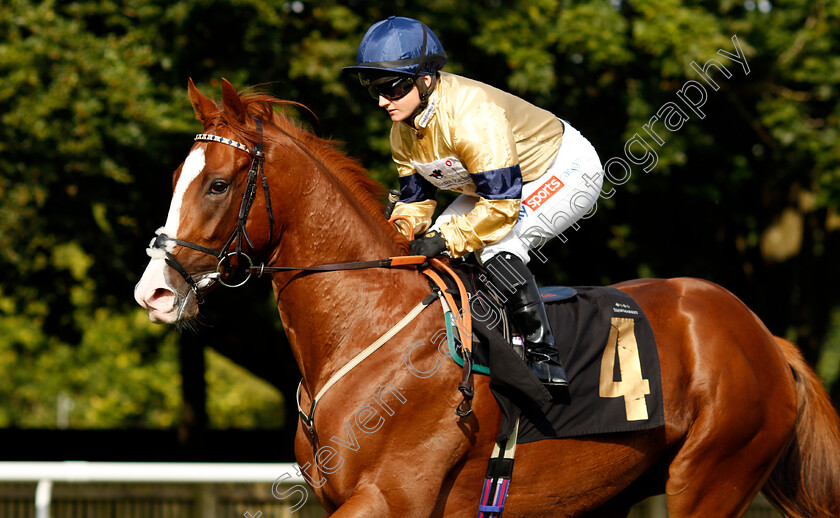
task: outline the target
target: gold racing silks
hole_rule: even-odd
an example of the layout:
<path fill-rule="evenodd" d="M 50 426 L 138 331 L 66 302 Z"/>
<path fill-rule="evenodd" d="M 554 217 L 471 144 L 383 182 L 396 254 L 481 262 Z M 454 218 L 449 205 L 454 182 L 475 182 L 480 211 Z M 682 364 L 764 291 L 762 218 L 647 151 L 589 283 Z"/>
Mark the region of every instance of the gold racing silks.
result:
<path fill-rule="evenodd" d="M 436 203 L 431 188 L 422 192 L 406 192 L 406 185 L 429 185 L 477 197 L 478 201 L 470 212 L 441 225 L 441 231 L 453 257 L 459 257 L 499 240 L 509 233 L 518 219 L 522 182 L 532 181 L 542 176 L 552 162 L 562 141 L 563 126 L 556 116 L 513 95 L 480 82 L 452 74 L 441 72 L 441 76 L 425 110 L 414 119 L 414 128 L 403 122 L 393 123 L 390 137 L 393 158 L 396 163 L 403 188 L 401 199 L 411 201 L 397 203 L 392 215 L 408 217 L 414 225 L 415 236 L 425 232 L 430 226 Z M 406 178 L 412 175 L 420 175 L 424 180 Z M 406 225 L 399 225 L 400 230 L 407 233 Z"/>

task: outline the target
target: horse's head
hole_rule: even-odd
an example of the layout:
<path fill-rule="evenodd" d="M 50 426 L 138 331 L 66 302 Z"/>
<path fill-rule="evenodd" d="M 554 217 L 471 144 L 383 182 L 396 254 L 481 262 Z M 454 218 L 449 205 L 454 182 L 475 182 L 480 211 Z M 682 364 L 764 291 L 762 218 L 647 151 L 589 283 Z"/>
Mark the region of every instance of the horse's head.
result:
<path fill-rule="evenodd" d="M 222 79 L 222 107 L 200 93 L 190 80 L 189 95 L 197 118 L 205 125 L 186 159 L 174 173 L 173 195 L 166 222 L 148 248 L 151 260 L 135 290 L 135 300 L 148 311 L 151 321 L 171 324 L 195 316 L 204 293 L 217 284 L 234 285 L 243 282 L 251 271 L 262 273 L 263 268 L 251 265 L 258 262 L 267 265 L 298 263 L 305 265 L 376 259 L 406 254 L 407 242 L 382 215 L 381 186 L 368 177 L 359 163 L 340 152 L 331 141 L 314 136 L 274 109 L 276 105 L 302 105 L 255 92 L 240 97 L 231 84 Z"/>
<path fill-rule="evenodd" d="M 218 282 L 227 283 L 240 282 L 231 278 L 233 270 L 241 272 L 250 265 L 251 259 L 271 242 L 274 223 L 268 187 L 264 187 L 262 124 L 261 119 L 272 121 L 271 102 L 245 104 L 230 83 L 223 79 L 222 108 L 198 91 L 193 82 L 189 82 L 189 94 L 196 116 L 204 125 L 204 132 L 196 136 L 196 141 L 186 159 L 174 173 L 172 199 L 165 225 L 159 229 L 148 250 L 151 259 L 141 279 L 135 288 L 135 300 L 147 310 L 152 322 L 173 323 L 196 315 L 204 293 Z"/>

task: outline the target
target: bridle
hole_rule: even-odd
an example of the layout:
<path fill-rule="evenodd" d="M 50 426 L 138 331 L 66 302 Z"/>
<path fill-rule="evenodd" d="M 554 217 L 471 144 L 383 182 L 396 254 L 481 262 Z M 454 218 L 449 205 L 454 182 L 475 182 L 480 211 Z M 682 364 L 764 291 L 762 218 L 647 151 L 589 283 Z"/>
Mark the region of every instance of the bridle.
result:
<path fill-rule="evenodd" d="M 262 144 L 262 122 L 255 117 L 259 140 L 252 148 L 231 139 L 204 133 L 195 135 L 194 140 L 226 144 L 249 154 L 252 159 L 239 211 L 237 225 L 220 251 L 166 235 L 161 228 L 149 245 L 148 253 L 152 258 L 163 252 L 166 264 L 176 270 L 184 279 L 194 293 L 200 305 L 204 300 L 199 283 L 175 258 L 173 252 L 176 245 L 184 247 L 214 256 L 219 260 L 216 271 L 204 277 L 215 280 L 226 287 L 241 287 L 248 281 L 253 273 L 280 272 L 322 272 L 424 265 L 427 261 L 426 256 L 401 256 L 374 260 L 315 265 L 306 267 L 254 266 L 252 259 L 242 251 L 243 240 L 253 251 L 255 248 L 246 230 L 247 219 L 256 196 L 257 180 L 261 179 L 269 221 L 269 245 L 273 242 L 274 217 L 271 206 L 270 191 L 264 168 L 265 156 Z M 306 423 L 314 440 L 314 414 L 317 400 L 340 378 L 386 342 L 440 296 L 446 297 L 450 308 L 457 308 L 444 281 L 431 268 L 423 271 L 437 287 L 392 329 L 372 344 L 331 377 L 329 381 L 313 399 L 309 415 L 300 410 L 299 390 L 297 399 L 299 412 Z M 473 396 L 473 388 L 470 380 L 471 366 L 471 329 L 469 313 L 469 303 L 465 302 L 463 307 L 466 317 L 452 317 L 459 321 L 467 322 L 466 326 L 459 325 L 458 330 L 467 329 L 467 335 L 460 335 L 463 346 L 463 378 L 459 387 L 464 399 L 455 412 L 463 418 L 472 412 L 470 402 Z M 222 271 L 228 268 L 235 271 L 240 265 L 233 266 L 231 259 L 242 257 L 248 266 L 244 269 L 247 274 L 241 282 L 227 282 Z M 438 259 L 430 259 L 434 263 L 448 271 L 458 283 L 461 301 L 469 301 L 466 292 L 454 273 Z M 233 245 L 234 251 L 227 252 Z"/>
<path fill-rule="evenodd" d="M 262 144 L 262 122 L 254 117 L 260 140 L 251 148 L 232 139 L 204 133 L 195 135 L 194 140 L 220 143 L 228 145 L 245 152 L 253 157 L 239 211 L 237 226 L 220 251 L 166 235 L 163 229 L 158 230 L 147 251 L 151 258 L 163 253 L 165 262 L 180 274 L 194 293 L 199 304 L 203 303 L 202 288 L 192 275 L 178 262 L 173 253 L 175 246 L 181 246 L 214 256 L 219 260 L 215 271 L 201 278 L 217 281 L 223 286 L 232 288 L 241 287 L 249 280 L 252 274 L 258 274 L 296 271 L 301 272 L 324 272 L 417 265 L 423 264 L 427 259 L 423 256 L 401 256 L 374 260 L 315 265 L 306 267 L 267 266 L 263 264 L 255 266 L 251 257 L 242 251 L 243 241 L 253 250 L 255 248 L 246 230 L 247 219 L 256 195 L 258 177 L 261 181 L 266 202 L 266 208 L 269 221 L 269 244 L 273 243 L 274 214 L 272 210 L 269 185 L 264 169 L 265 155 Z M 235 272 L 239 268 L 248 275 L 238 282 L 230 282 L 230 277 L 225 278 L 223 271 Z M 237 258 L 237 266 L 232 265 L 232 258 Z M 233 245 L 235 250 L 227 252 Z"/>
<path fill-rule="evenodd" d="M 216 271 L 208 276 L 226 287 L 241 287 L 250 277 L 254 261 L 242 251 L 244 241 L 253 251 L 254 245 L 246 229 L 247 219 L 256 196 L 258 178 L 261 179 L 269 222 L 269 243 L 273 242 L 274 217 L 271 205 L 270 189 L 264 170 L 265 155 L 262 143 L 262 122 L 254 117 L 260 139 L 251 149 L 246 145 L 231 139 L 204 133 L 195 135 L 194 140 L 222 143 L 248 153 L 252 159 L 238 215 L 237 225 L 224 245 L 219 251 L 164 234 L 164 229 L 159 229 L 148 250 L 149 255 L 153 257 L 161 252 L 165 252 L 164 261 L 182 276 L 194 293 L 199 304 L 204 301 L 199 284 L 193 277 L 177 260 L 172 253 L 176 244 L 184 247 L 214 256 L 219 260 Z M 239 282 L 227 282 L 221 271 L 229 269 L 234 270 L 232 258 L 237 258 L 237 263 L 244 261 L 247 265 L 247 276 Z M 232 245 L 234 251 L 228 252 Z"/>

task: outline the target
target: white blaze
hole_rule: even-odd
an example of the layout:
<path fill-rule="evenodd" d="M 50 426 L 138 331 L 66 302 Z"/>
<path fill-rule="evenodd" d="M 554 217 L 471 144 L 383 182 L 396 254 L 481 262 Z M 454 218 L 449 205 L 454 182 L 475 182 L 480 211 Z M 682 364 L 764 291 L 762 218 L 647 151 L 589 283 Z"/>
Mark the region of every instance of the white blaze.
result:
<path fill-rule="evenodd" d="M 169 237 L 175 238 L 178 234 L 182 203 L 186 192 L 191 184 L 200 174 L 204 168 L 205 164 L 205 156 L 203 147 L 199 147 L 191 152 L 186 159 L 174 191 L 166 222 L 164 226 L 165 232 Z"/>
<path fill-rule="evenodd" d="M 174 322 L 181 317 L 181 307 L 178 307 L 179 298 L 166 279 L 165 270 L 167 266 L 164 260 L 165 252 L 149 248 L 151 259 L 141 279 L 135 287 L 135 298 L 142 307 L 146 308 L 152 321 L 159 322 Z M 189 187 L 200 174 L 205 166 L 205 155 L 203 146 L 192 151 L 186 159 L 174 191 L 165 226 L 158 233 L 162 232 L 174 239 L 178 235 L 181 212 L 184 197 Z"/>

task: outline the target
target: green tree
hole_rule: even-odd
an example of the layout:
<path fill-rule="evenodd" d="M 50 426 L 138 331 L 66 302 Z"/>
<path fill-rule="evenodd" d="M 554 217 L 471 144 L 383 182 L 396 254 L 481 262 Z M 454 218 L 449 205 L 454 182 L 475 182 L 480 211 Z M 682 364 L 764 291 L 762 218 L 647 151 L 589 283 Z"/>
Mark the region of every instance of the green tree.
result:
<path fill-rule="evenodd" d="M 0 285 L 0 397 L 4 402 L 0 425 L 45 425 L 61 390 L 102 398 L 85 413 L 89 426 L 167 426 L 176 420 L 177 333 L 147 324 L 129 295 L 147 260 L 143 248 L 166 214 L 171 172 L 185 156 L 198 127 L 186 97 L 186 81 L 191 76 L 204 92 L 217 95 L 221 76 L 241 87 L 255 85 L 313 108 L 317 119 L 302 111 L 299 118 L 321 136 L 338 138 L 387 188 L 397 186 L 388 148 L 388 119 L 342 66 L 353 62 L 358 43 L 369 25 L 393 13 L 418 18 L 434 28 L 450 55 L 446 69 L 507 89 L 567 119 L 595 144 L 603 161 L 626 157 L 625 146 L 639 133 L 658 162 L 648 171 L 634 163 L 624 183 L 612 169 L 614 196 L 599 200 L 597 214 L 546 249 L 554 261 L 536 267 L 542 283 L 599 284 L 641 276 L 698 276 L 721 283 L 747 302 L 774 332 L 799 343 L 840 397 L 836 365 L 838 295 L 826 288 L 838 283 L 840 147 L 837 143 L 840 48 L 840 4 L 824 1 L 565 0 L 452 2 L 403 0 L 389 5 L 357 1 L 183 0 L 83 0 L 72 2 L 11 0 L 0 6 Z M 198 339 L 282 389 L 288 401 L 297 380 L 265 284 L 247 292 L 217 292 L 205 308 L 211 332 L 200 332 Z M 681 102 L 677 94 L 691 80 L 707 88 L 702 118 L 683 104 L 689 120 L 657 142 L 642 129 L 664 104 Z M 695 69 L 714 57 L 733 75 L 711 72 L 720 88 L 714 91 Z M 733 54 L 736 34 L 750 71 L 718 52 L 719 48 Z M 243 338 L 231 321 L 250 323 L 251 336 Z M 248 418 L 220 417 L 220 423 L 246 422 Z M 640 157 L 645 150 L 637 140 L 630 148 Z M 250 405 L 276 409 L 277 400 Z"/>
<path fill-rule="evenodd" d="M 41 2 L 14 1 L 0 5 L 0 119 L 0 319 L 0 408 L 0 426 L 47 427 L 56 426 L 56 401 L 73 401 L 68 425 L 75 427 L 170 427 L 178 422 L 181 411 L 177 333 L 151 324 L 133 301 L 130 293 L 147 259 L 143 250 L 168 202 L 165 194 L 169 175 L 188 147 L 195 124 L 184 95 L 184 81 L 162 81 L 171 70 L 170 43 L 161 39 L 158 29 L 162 20 L 178 19 L 165 2 Z M 262 408 L 249 394 L 249 382 L 236 383 L 223 374 L 230 369 L 216 361 L 210 363 L 220 390 L 240 390 L 242 395 L 236 405 L 210 400 L 221 413 L 216 422 L 231 426 L 230 416 L 246 408 L 266 410 L 262 423 L 283 421 L 266 417 L 277 408 Z M 276 407 L 276 397 L 266 404 Z"/>
<path fill-rule="evenodd" d="M 136 244 L 138 222 L 132 209 L 143 200 L 134 176 L 152 165 L 147 153 L 150 148 L 165 149 L 166 135 L 184 129 L 188 120 L 172 102 L 171 88 L 153 83 L 146 70 L 157 60 L 143 31 L 127 31 L 128 23 L 108 21 L 114 10 L 94 2 L 69 4 L 12 1 L 0 7 L 0 74 L 5 78 L 0 87 L 0 197 L 3 203 L 0 212 L 0 350 L 9 361 L 0 364 L 4 386 L 2 424 L 9 426 L 47 426 L 55 421 L 55 399 L 62 391 L 76 401 L 74 426 L 170 426 L 177 416 L 178 370 L 173 360 L 174 342 L 129 311 L 127 297 L 142 251 Z"/>

